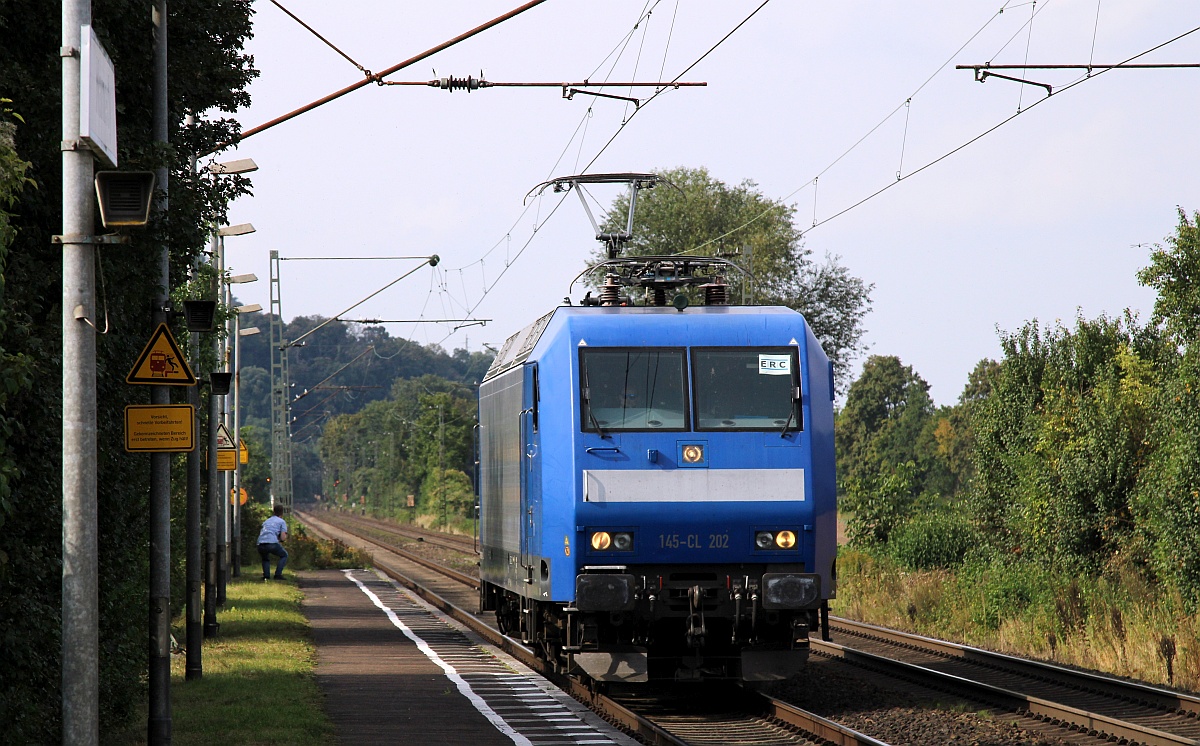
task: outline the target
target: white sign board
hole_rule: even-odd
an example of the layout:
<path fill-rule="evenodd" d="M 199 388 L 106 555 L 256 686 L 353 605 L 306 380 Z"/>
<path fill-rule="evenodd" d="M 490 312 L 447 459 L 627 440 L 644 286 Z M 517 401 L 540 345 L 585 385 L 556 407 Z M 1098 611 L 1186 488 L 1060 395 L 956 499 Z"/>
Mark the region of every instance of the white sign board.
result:
<path fill-rule="evenodd" d="M 109 168 L 117 168 L 117 128 L 115 102 L 115 70 L 112 62 L 89 24 L 81 27 L 80 127 L 80 138 L 89 145 L 97 157 Z"/>
<path fill-rule="evenodd" d="M 785 354 L 781 355 L 773 354 L 759 354 L 759 375 L 790 375 L 791 369 L 791 354 Z"/>

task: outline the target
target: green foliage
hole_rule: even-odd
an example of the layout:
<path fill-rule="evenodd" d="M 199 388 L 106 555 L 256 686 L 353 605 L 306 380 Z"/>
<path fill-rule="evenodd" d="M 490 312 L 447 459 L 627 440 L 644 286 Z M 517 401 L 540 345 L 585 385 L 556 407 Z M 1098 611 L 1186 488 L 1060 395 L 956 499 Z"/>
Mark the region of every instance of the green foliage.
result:
<path fill-rule="evenodd" d="M 288 568 L 296 570 L 365 568 L 371 566 L 371 557 L 367 552 L 350 546 L 338 540 L 321 539 L 309 536 L 303 525 L 295 525 L 293 533 L 289 534 L 286 548 L 289 554 Z"/>
<path fill-rule="evenodd" d="M 247 102 L 244 85 L 256 74 L 242 48 L 250 30 L 250 5 L 207 0 L 170 6 L 169 146 L 152 144 L 152 34 L 129 31 L 149 28 L 149 7 L 133 0 L 98 0 L 93 6 L 93 25 L 115 65 L 121 167 L 132 170 L 167 168 L 170 174 L 170 214 L 130 233 L 130 245 L 100 252 L 98 300 L 112 327 L 97 339 L 97 484 L 101 732 L 106 732 L 132 717 L 145 689 L 148 571 L 147 503 L 149 475 L 148 458 L 123 452 L 124 406 L 149 401 L 147 388 L 126 385 L 123 378 L 152 331 L 149 309 L 157 293 L 159 246 L 170 246 L 171 285 L 180 285 L 205 243 L 205 227 L 223 219 L 227 199 L 247 190 L 246 180 L 193 177 L 187 156 L 235 139 L 240 126 L 232 120 L 205 117 L 204 112 L 230 111 Z M 61 482 L 61 273 L 62 250 L 47 238 L 61 232 L 61 60 L 46 52 L 60 47 L 61 9 L 50 3 L 0 3 L 0 97 L 17 103 L 0 105 L 0 120 L 8 121 L 8 108 L 18 109 L 24 122 L 0 147 L 0 277 L 0 483 L 6 495 L 0 508 L 0 611 L 0 720 L 12 742 L 43 743 L 60 740 Z M 182 482 L 176 482 L 174 523 L 182 526 Z M 201 112 L 197 126 L 183 127 L 184 111 Z M 182 552 L 173 552 L 172 576 L 181 577 Z"/>
<path fill-rule="evenodd" d="M 848 377 L 850 361 L 862 351 L 863 320 L 870 307 L 870 285 L 855 277 L 833 257 L 827 256 L 821 264 L 814 263 L 802 245 L 802 232 L 794 225 L 795 207 L 766 198 L 751 179 L 732 187 L 711 176 L 706 169 L 683 167 L 656 172 L 678 189 L 664 184 L 640 193 L 635 211 L 633 237 L 627 248 L 627 255 L 665 255 L 681 253 L 696 255 L 727 255 L 738 252 L 734 262 L 751 271 L 755 278 L 745 290 L 748 302 L 789 306 L 803 313 L 829 358 L 835 362 L 835 377 L 842 388 Z M 603 231 L 622 232 L 627 222 L 629 199 L 627 193 L 615 199 L 602 226 Z"/>
<path fill-rule="evenodd" d="M 441 519 L 443 512 L 451 519 L 468 515 L 474 500 L 468 473 L 473 473 L 474 455 L 473 440 L 476 406 L 473 388 L 428 375 L 420 378 L 395 381 L 390 400 L 373 402 L 355 414 L 335 417 L 325 428 L 319 445 L 326 478 L 323 493 L 339 505 L 365 505 L 370 512 L 380 515 L 409 517 L 407 495 L 414 494 L 419 512 Z"/>
<path fill-rule="evenodd" d="M 1163 325 L 1169 337 L 1181 345 L 1192 345 L 1200 340 L 1200 212 L 1194 213 L 1191 219 L 1181 207 L 1178 211 L 1179 220 L 1175 235 L 1167 237 L 1167 247 L 1157 246 L 1150 256 L 1150 265 L 1139 272 L 1138 279 L 1144 285 L 1154 288 L 1158 293 L 1153 314 L 1153 322 Z"/>
<path fill-rule="evenodd" d="M 1001 339 L 1005 354 L 992 395 L 976 416 L 978 478 L 974 495 L 977 518 L 1001 550 L 1025 554 L 1073 569 L 1094 568 L 1131 539 L 1130 500 L 1141 466 L 1151 449 L 1149 435 L 1158 376 L 1148 361 L 1158 354 L 1156 339 L 1128 316 L 1123 319 L 1077 320 L 1074 331 L 1060 327 L 1043 333 L 1035 322 Z"/>
<path fill-rule="evenodd" d="M 895 498 L 910 502 L 923 492 L 937 491 L 932 479 L 936 465 L 935 411 L 928 393 L 929 385 L 909 366 L 903 365 L 897 356 L 875 356 L 867 358 L 861 376 L 850 385 L 845 406 L 838 412 L 835 424 L 838 475 L 843 495 L 853 500 L 852 493 L 882 489 L 883 481 L 890 484 L 886 491 Z M 902 464 L 909 464 L 908 470 L 897 480 L 892 478 Z M 902 495 L 896 492 L 901 484 L 908 491 Z"/>
<path fill-rule="evenodd" d="M 913 462 L 908 461 L 882 472 L 849 477 L 845 482 L 841 505 L 842 510 L 848 512 L 847 531 L 852 543 L 865 546 L 872 546 L 886 543 L 894 530 L 910 516 L 917 502 L 915 483 L 917 468 Z"/>
<path fill-rule="evenodd" d="M 912 570 L 949 569 L 961 564 L 968 552 L 979 541 L 974 529 L 964 517 L 956 514 L 935 511 L 918 515 L 895 527 L 890 533 L 888 539 L 888 549 L 900 564 Z"/>
<path fill-rule="evenodd" d="M 1044 565 L 1030 562 L 1017 561 L 1002 555 L 974 557 L 962 566 L 956 578 L 955 593 L 966 602 L 972 624 L 983 629 L 996 630 L 1007 620 L 1041 609 L 1052 608 L 1057 590 L 1061 586 L 1053 572 Z"/>

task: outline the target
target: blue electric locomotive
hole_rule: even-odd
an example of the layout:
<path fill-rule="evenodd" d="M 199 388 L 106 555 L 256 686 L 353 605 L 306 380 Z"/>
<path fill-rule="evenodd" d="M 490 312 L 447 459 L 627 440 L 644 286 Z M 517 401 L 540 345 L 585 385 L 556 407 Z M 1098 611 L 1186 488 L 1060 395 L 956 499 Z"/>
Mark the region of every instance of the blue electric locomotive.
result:
<path fill-rule="evenodd" d="M 642 682 L 651 679 L 736 679 L 764 682 L 789 677 L 807 660 L 809 632 L 828 632 L 828 600 L 835 595 L 836 514 L 832 366 L 802 316 L 787 307 L 731 306 L 723 279 L 701 271 L 730 264 L 721 259 L 613 258 L 599 266 L 607 273 L 599 298 L 557 308 L 508 339 L 485 376 L 479 391 L 481 610 L 494 610 L 502 630 L 533 645 L 560 670 L 582 671 L 596 681 Z M 682 293 L 666 306 L 666 292 L 696 285 L 706 304 L 690 306 Z M 647 305 L 635 305 L 623 290 L 644 287 Z"/>

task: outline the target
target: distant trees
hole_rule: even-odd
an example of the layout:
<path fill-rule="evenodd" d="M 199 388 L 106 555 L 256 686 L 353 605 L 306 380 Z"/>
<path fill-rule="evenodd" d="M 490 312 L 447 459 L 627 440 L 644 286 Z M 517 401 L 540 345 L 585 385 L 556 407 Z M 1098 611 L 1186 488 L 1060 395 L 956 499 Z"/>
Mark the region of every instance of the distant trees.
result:
<path fill-rule="evenodd" d="M 1193 612 L 1200 607 L 1200 232 L 1200 213 L 1180 213 L 1176 232 L 1154 251 L 1139 279 L 1159 293 L 1149 325 L 1127 312 L 1120 317 L 1076 318 L 1074 325 L 1043 329 L 1035 320 L 1001 336 L 1002 360 L 977 364 L 957 405 L 934 410 L 921 377 L 894 357 L 869 357 L 837 417 L 839 480 L 852 539 L 861 545 L 883 549 L 911 567 L 944 566 L 971 558 L 972 577 L 1041 577 L 1068 585 L 1081 577 L 1140 578 L 1176 593 Z M 998 626 L 1004 611 L 988 622 Z"/>
<path fill-rule="evenodd" d="M 372 402 L 357 413 L 337 416 L 326 426 L 320 440 L 320 453 L 324 468 L 324 498 L 339 505 L 366 505 L 369 511 L 379 515 L 410 517 L 406 504 L 408 494 L 414 495 L 416 513 L 427 516 L 431 524 L 453 523 L 470 514 L 474 491 L 473 479 L 474 465 L 473 433 L 476 407 L 474 387 L 430 375 L 396 381 L 387 400 Z"/>
<path fill-rule="evenodd" d="M 681 167 L 656 172 L 676 187 L 664 185 L 640 192 L 635 213 L 633 236 L 626 251 L 627 255 L 664 255 L 685 252 L 694 255 L 725 256 L 754 274 L 747 299 L 757 303 L 785 305 L 803 313 L 830 359 L 835 362 L 835 377 L 841 389 L 849 379 L 849 362 L 862 351 L 863 320 L 870 308 L 871 285 L 854 276 L 833 257 L 827 255 L 821 263 L 812 262 L 811 252 L 803 247 L 801 231 L 794 225 L 795 207 L 765 197 L 751 179 L 732 186 L 712 177 L 706 169 Z M 603 228 L 607 231 L 623 230 L 628 220 L 629 195 L 617 196 L 608 212 Z M 736 289 L 736 278 L 728 278 Z"/>

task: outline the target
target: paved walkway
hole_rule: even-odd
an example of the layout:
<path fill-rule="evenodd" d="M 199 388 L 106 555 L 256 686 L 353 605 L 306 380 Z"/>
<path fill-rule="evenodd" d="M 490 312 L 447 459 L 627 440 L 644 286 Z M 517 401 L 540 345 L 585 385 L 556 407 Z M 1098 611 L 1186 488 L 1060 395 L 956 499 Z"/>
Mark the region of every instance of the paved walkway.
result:
<path fill-rule="evenodd" d="M 564 693 L 499 650 L 488 645 L 401 588 L 368 570 L 299 572 L 299 584 L 305 595 L 302 609 L 311 622 L 318 653 L 316 677 L 340 741 L 347 744 L 388 744 L 392 743 L 548 746 L 563 744 L 636 744 Z"/>

